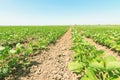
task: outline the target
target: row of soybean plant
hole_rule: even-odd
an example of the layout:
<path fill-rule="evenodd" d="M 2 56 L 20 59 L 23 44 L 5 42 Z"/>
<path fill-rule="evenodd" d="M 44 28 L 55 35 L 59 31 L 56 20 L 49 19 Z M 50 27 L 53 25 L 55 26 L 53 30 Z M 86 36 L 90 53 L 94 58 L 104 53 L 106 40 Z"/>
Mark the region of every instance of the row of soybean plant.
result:
<path fill-rule="evenodd" d="M 4 78 L 4 77 L 9 75 L 13 70 L 18 69 L 19 66 L 22 66 L 23 68 L 30 64 L 29 59 L 28 61 L 28 56 L 29 56 L 37 51 L 44 49 L 51 43 L 55 42 L 58 37 L 59 37 L 67 31 L 68 27 L 53 27 L 47 26 L 49 27 L 45 26 L 47 27 L 43 26 L 45 27 L 0 27 L 1 34 L 0 35 L 1 39 L 0 40 L 1 43 L 0 48 L 0 79 Z M 24 42 L 21 42 L 22 41 Z"/>
<path fill-rule="evenodd" d="M 118 52 L 119 54 L 120 50 L 120 26 L 111 26 L 107 25 L 109 26 L 99 26 L 89 27 L 91 28 L 87 27 L 84 27 L 84 29 L 86 29 L 83 33 L 85 36 L 91 38 L 96 42 L 104 46 L 106 46 L 111 49 Z"/>
<path fill-rule="evenodd" d="M 84 39 L 82 35 L 78 32 L 75 30 L 73 30 L 72 33 L 72 37 L 73 45 L 71 49 L 75 52 L 74 53 L 73 56 L 72 54 L 73 60 L 68 66 L 69 70 L 73 71 L 74 72 L 78 75 L 80 75 L 80 76 L 79 80 L 119 80 L 120 72 L 120 62 L 117 61 L 115 57 L 111 56 L 105 56 L 104 53 L 105 55 L 104 51 L 100 50 L 98 50 L 88 42 L 85 40 Z"/>

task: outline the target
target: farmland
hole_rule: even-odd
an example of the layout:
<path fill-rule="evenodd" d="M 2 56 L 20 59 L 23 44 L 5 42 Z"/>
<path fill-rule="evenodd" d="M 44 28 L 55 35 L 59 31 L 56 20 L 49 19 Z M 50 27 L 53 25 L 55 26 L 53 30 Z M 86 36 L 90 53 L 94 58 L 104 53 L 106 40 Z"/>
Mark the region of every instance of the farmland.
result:
<path fill-rule="evenodd" d="M 79 27 L 76 27 L 76 29 L 72 31 L 72 35 L 73 45 L 72 49 L 74 52 L 73 56 L 72 54 L 73 59 L 73 63 L 72 61 L 68 66 L 69 69 L 74 72 L 78 74 L 80 74 L 80 80 L 119 80 L 120 72 L 120 63 L 118 58 L 120 58 L 119 55 L 120 43 L 119 45 L 120 39 L 120 27 L 118 26 L 83 26 Z M 94 40 L 93 41 L 93 42 L 90 41 Z M 98 46 L 101 45 L 101 47 Z M 100 47 L 101 49 L 101 50 L 99 49 Z M 97 45 L 96 47 L 94 46 Z M 114 53 L 111 53 L 112 52 Z"/>
<path fill-rule="evenodd" d="M 120 56 L 119 58 L 120 52 L 120 26 L 114 25 L 90 25 L 84 26 L 74 26 L 70 27 L 66 26 L 23 26 L 16 27 L 14 26 L 4 27 L 0 27 L 0 78 L 4 80 L 12 79 L 19 80 L 78 80 L 120 80 Z"/>
<path fill-rule="evenodd" d="M 30 55 L 34 55 L 35 51 L 41 50 L 47 48 L 47 46 L 51 43 L 55 43 L 56 39 L 57 39 L 63 34 L 67 31 L 68 27 L 47 27 L 43 26 L 45 27 L 0 27 L 0 46 L 1 44 L 0 49 L 0 77 L 1 79 L 6 76 L 10 74 L 11 72 L 12 71 L 18 68 L 19 68 L 19 66 L 25 67 L 26 66 L 29 64 L 28 58 L 26 58 Z"/>

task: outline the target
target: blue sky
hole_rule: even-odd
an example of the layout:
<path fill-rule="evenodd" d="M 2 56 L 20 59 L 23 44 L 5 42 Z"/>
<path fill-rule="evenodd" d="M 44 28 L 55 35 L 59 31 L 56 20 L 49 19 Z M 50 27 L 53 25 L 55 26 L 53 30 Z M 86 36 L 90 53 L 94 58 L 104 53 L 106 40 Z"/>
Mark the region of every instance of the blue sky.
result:
<path fill-rule="evenodd" d="M 66 25 L 77 24 L 120 24 L 120 0 L 0 0 L 0 25 L 61 25 L 68 24 Z"/>

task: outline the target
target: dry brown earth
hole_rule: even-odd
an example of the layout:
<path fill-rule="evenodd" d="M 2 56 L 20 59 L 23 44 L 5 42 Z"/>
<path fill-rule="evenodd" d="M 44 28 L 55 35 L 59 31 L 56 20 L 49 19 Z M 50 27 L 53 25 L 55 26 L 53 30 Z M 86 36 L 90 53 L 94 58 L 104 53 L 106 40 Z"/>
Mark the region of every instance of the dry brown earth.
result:
<path fill-rule="evenodd" d="M 120 56 L 118 55 L 119 53 L 113 51 L 105 46 L 100 45 L 95 42 L 91 39 L 86 37 L 83 38 L 90 43 L 90 44 L 94 46 L 99 50 L 103 50 L 105 53 L 105 55 L 114 55 L 112 56 L 116 57 L 116 59 L 120 61 Z"/>
<path fill-rule="evenodd" d="M 32 65 L 29 69 L 29 73 L 28 73 L 25 75 L 15 78 L 14 80 L 77 80 L 77 78 L 76 74 L 75 74 L 68 70 L 67 66 L 70 61 L 72 60 L 71 57 L 72 53 L 74 53 L 70 50 L 72 43 L 71 45 L 71 41 L 70 37 L 71 39 L 70 29 L 58 40 L 57 41 L 55 45 L 51 44 L 52 45 L 48 46 L 49 50 L 45 51 L 42 51 L 41 54 L 39 54 L 35 56 L 34 55 L 31 59 L 31 62 L 35 62 L 37 64 Z M 24 75 L 24 72 L 23 73 Z"/>

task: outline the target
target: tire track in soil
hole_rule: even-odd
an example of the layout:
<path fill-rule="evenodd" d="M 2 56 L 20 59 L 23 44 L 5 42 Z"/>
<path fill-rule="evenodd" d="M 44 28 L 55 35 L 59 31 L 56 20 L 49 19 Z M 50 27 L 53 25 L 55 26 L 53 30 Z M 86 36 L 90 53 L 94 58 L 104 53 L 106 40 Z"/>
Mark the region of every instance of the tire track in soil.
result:
<path fill-rule="evenodd" d="M 69 71 L 67 67 L 68 63 L 72 61 L 71 56 L 73 52 L 69 50 L 71 47 L 72 43 L 70 37 L 71 39 L 71 32 L 70 34 L 71 29 L 70 29 L 58 40 L 57 41 L 55 45 L 51 44 L 52 45 L 48 46 L 49 50 L 47 51 L 42 51 L 42 53 L 32 57 L 31 61 L 33 62 L 38 61 L 36 62 L 41 64 L 34 65 L 31 67 L 30 68 L 30 73 L 23 77 L 20 77 L 19 80 L 77 80 L 77 78 L 76 74 L 75 74 L 70 71 Z"/>
<path fill-rule="evenodd" d="M 84 36 L 83 38 L 90 43 L 90 44 L 94 46 L 99 50 L 103 50 L 106 56 L 107 55 L 111 55 L 115 57 L 116 57 L 116 59 L 120 61 L 120 56 L 118 55 L 119 53 L 113 51 L 105 46 L 103 46 L 99 44 L 97 44 L 97 43 L 92 40 L 94 39 L 88 38 Z"/>

